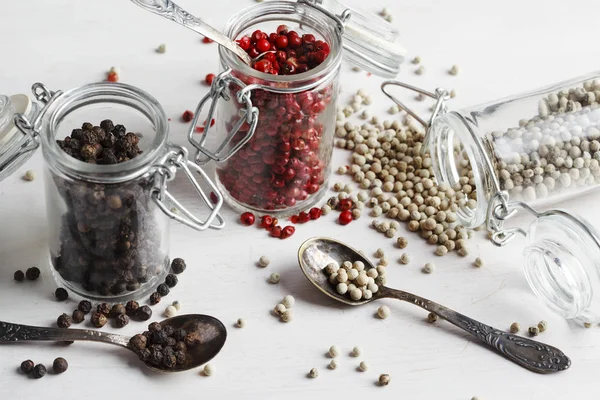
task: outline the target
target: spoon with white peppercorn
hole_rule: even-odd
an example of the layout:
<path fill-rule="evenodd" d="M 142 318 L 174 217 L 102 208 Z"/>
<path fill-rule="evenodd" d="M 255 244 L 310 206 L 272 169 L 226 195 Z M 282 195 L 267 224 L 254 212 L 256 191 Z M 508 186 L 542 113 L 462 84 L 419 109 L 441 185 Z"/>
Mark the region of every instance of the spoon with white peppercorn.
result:
<path fill-rule="evenodd" d="M 194 346 L 186 346 L 185 360 L 169 368 L 153 364 L 149 361 L 143 361 L 147 367 L 158 372 L 180 372 L 195 368 L 206 363 L 218 354 L 226 341 L 227 331 L 222 322 L 212 316 L 194 314 L 182 315 L 164 320 L 158 324 L 163 329 L 169 326 L 172 331 L 182 330 L 193 336 Z M 51 328 L 14 324 L 0 321 L 0 343 L 31 341 L 55 341 L 59 342 L 78 341 L 93 341 L 111 344 L 123 347 L 139 354 L 133 347 L 130 337 L 122 335 L 92 330 Z"/>
<path fill-rule="evenodd" d="M 346 260 L 352 263 L 359 262 L 367 271 L 375 268 L 369 260 L 354 249 L 339 241 L 327 238 L 311 238 L 302 244 L 298 253 L 299 264 L 303 272 L 310 281 L 325 294 L 334 299 L 345 304 L 354 306 L 366 304 L 378 299 L 387 298 L 393 298 L 414 304 L 446 320 L 477 338 L 502 355 L 513 362 L 536 373 L 548 374 L 568 369 L 572 361 L 560 350 L 551 346 L 505 332 L 479 322 L 439 304 L 429 300 L 404 291 L 394 289 L 381 285 L 374 286 L 375 291 L 369 290 L 371 297 L 367 299 L 354 300 L 345 293 L 341 294 L 336 290 L 336 286 L 330 282 L 330 275 L 326 271 L 329 265 L 342 265 Z"/>

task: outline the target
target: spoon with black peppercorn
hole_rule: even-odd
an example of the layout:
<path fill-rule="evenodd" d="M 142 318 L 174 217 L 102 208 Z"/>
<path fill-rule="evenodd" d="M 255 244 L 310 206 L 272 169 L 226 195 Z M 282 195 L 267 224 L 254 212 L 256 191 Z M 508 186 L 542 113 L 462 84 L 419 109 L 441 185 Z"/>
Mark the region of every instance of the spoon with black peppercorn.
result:
<path fill-rule="evenodd" d="M 154 365 L 147 361 L 143 363 L 152 370 L 160 372 L 180 372 L 198 367 L 208 362 L 218 354 L 224 345 L 227 335 L 226 329 L 222 322 L 211 316 L 194 314 L 178 316 L 164 320 L 159 324 L 163 329 L 169 326 L 175 331 L 182 329 L 193 335 L 195 344 L 187 347 L 185 361 L 170 368 Z M 130 343 L 130 337 L 122 335 L 91 330 L 51 328 L 14 324 L 0 321 L 0 343 L 28 341 L 93 341 L 111 344 L 123 347 L 135 352 Z"/>
<path fill-rule="evenodd" d="M 340 266 L 345 261 L 355 262 L 359 261 L 363 263 L 366 271 L 375 267 L 369 260 L 354 249 L 343 243 L 334 239 L 318 237 L 309 239 L 301 245 L 298 254 L 299 264 L 304 274 L 317 288 L 330 297 L 345 304 L 354 306 L 367 304 L 375 300 L 386 298 L 393 298 L 414 304 L 442 318 L 475 337 L 506 358 L 515 363 L 534 372 L 544 374 L 552 373 L 568 369 L 572 361 L 560 350 L 552 346 L 508 333 L 479 322 L 439 304 L 411 293 L 378 285 L 378 289 L 370 299 L 353 300 L 345 294 L 338 294 L 335 285 L 331 284 L 325 268 L 332 263 Z"/>

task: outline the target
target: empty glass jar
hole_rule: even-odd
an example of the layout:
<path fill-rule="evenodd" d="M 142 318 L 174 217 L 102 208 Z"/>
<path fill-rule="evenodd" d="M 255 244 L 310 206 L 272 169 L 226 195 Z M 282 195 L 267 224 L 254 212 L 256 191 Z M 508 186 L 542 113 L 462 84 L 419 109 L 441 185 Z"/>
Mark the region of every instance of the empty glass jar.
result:
<path fill-rule="evenodd" d="M 470 229 L 486 223 L 494 244 L 503 246 L 518 234 L 526 236 L 525 261 L 525 275 L 532 289 L 551 309 L 567 318 L 588 322 L 600 322 L 600 235 L 584 219 L 563 211 L 553 210 L 539 213 L 532 208 L 569 198 L 573 199 L 585 192 L 600 187 L 600 74 L 596 73 L 530 92 L 459 111 L 448 110 L 446 103 L 447 93 L 440 89 L 431 93 L 397 82 L 391 82 L 423 93 L 437 99 L 437 105 L 429 123 L 418 118 L 428 129 L 423 151 L 430 154 L 437 182 L 449 184 L 460 198 L 459 222 Z M 535 219 L 529 226 L 506 227 L 506 222 L 518 213 L 527 213 Z"/>
<path fill-rule="evenodd" d="M 205 162 L 211 159 L 217 161 L 217 182 L 228 202 L 237 209 L 277 215 L 294 213 L 309 208 L 325 194 L 330 173 L 341 61 L 344 55 L 352 62 L 379 75 L 395 76 L 403 59 L 403 49 L 393 43 L 398 33 L 383 20 L 367 16 L 333 1 L 304 0 L 296 2 L 272 1 L 255 5 L 238 13 L 227 24 L 225 32 L 230 38 L 238 40 L 245 36 L 252 36 L 253 31 L 276 32 L 279 25 L 284 24 L 301 37 L 306 34 L 313 36 L 315 47 L 329 49 L 328 55 L 315 54 L 324 60 L 316 67 L 295 75 L 275 75 L 261 72 L 245 64 L 236 56 L 224 48 L 219 49 L 222 72 L 213 81 L 210 93 L 200 102 L 189 135 L 190 142 L 198 149 L 197 161 Z M 220 138 L 217 144 L 207 145 L 208 132 L 214 121 Z M 210 101 L 210 114 L 199 128 L 201 109 Z"/>
<path fill-rule="evenodd" d="M 39 83 L 33 86 L 34 95 L 43 107 L 35 117 L 17 113 L 14 120 L 21 133 L 16 133 L 30 145 L 13 148 L 16 152 L 10 160 L 25 159 L 41 141 L 45 165 L 46 203 L 50 237 L 49 250 L 53 271 L 59 285 L 82 297 L 99 300 L 122 301 L 147 295 L 163 280 L 169 269 L 169 217 L 199 230 L 223 227 L 223 220 L 217 215 L 222 203 L 222 197 L 218 194 L 216 205 L 212 203 L 197 180 L 197 176 L 217 194 L 217 188 L 197 165 L 188 160 L 186 149 L 168 143 L 168 120 L 160 104 L 147 93 L 128 85 L 112 83 L 97 83 L 76 88 L 67 92 L 52 92 Z M 82 124 L 101 125 L 100 121 L 108 119 L 123 127 L 102 124 L 102 135 L 120 136 L 125 134 L 125 128 L 140 137 L 138 145 L 143 152 L 130 160 L 115 164 L 107 165 L 85 162 L 66 153 L 58 144 L 65 145 L 65 137 L 82 133 Z M 169 193 L 168 184 L 180 169 L 187 175 L 207 209 L 206 215 L 199 217 L 193 215 Z M 101 153 L 107 145 L 101 140 L 96 146 Z M 75 143 L 78 139 L 70 138 L 67 145 Z"/>

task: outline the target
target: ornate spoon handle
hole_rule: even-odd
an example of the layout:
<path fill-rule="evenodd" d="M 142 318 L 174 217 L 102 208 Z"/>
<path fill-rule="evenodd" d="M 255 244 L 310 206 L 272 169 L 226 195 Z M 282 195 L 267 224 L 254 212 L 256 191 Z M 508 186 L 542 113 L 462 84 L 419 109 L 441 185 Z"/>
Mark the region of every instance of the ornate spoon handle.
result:
<path fill-rule="evenodd" d="M 129 338 L 125 336 L 109 333 L 99 332 L 91 330 L 50 328 L 14 324 L 0 321 L 0 343 L 7 342 L 13 342 L 34 340 L 39 341 L 97 341 L 121 346 L 127 348 Z"/>
<path fill-rule="evenodd" d="M 508 359 L 521 366 L 537 373 L 548 374 L 568 369 L 572 361 L 560 350 L 552 346 L 505 332 L 479 322 L 439 304 L 421 297 L 402 291 L 383 287 L 381 291 L 381 297 L 393 298 L 412 303 L 435 314 L 479 339 Z"/>
<path fill-rule="evenodd" d="M 130 0 L 135 4 L 148 11 L 163 17 L 179 24 L 205 36 L 232 51 L 244 61 L 247 65 L 252 65 L 252 60 L 245 51 L 229 38 L 217 30 L 200 19 L 189 13 L 170 0 Z"/>

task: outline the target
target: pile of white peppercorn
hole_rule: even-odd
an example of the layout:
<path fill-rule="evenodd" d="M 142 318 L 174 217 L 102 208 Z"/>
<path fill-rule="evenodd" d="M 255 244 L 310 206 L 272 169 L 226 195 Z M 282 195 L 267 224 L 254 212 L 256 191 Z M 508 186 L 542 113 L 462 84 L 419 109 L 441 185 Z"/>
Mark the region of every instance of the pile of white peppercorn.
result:
<path fill-rule="evenodd" d="M 438 185 L 434 179 L 431 158 L 426 154 L 421 154 L 425 132 L 422 126 L 408 115 L 403 122 L 399 120 L 380 122 L 376 116 L 359 127 L 344 120 L 359 109 L 360 103 L 353 97 L 353 105 L 338 112 L 336 134 L 336 145 L 341 148 L 352 150 L 352 164 L 349 168 L 340 167 L 337 172 L 343 174 L 349 173 L 362 189 L 369 189 L 370 193 L 362 192 L 354 196 L 350 195 L 351 189 L 339 184 L 334 185 L 334 190 L 339 190 L 342 198 L 350 197 L 359 209 L 364 205 L 371 207 L 371 216 L 376 217 L 384 215 L 392 219 L 407 223 L 410 231 L 417 232 L 432 245 L 438 246 L 434 254 L 441 256 L 452 250 L 465 257 L 468 253 L 466 244 L 469 234 L 465 228 L 457 223 L 457 211 L 462 206 L 476 207 L 475 199 L 466 197 L 464 190 L 471 188 L 471 198 L 475 196 L 473 175 L 467 162 L 461 174 L 461 192 L 444 184 Z M 394 237 L 399 226 L 397 221 L 386 222 L 377 221 L 372 226 L 390 238 Z M 355 97 L 366 98 L 362 89 Z"/>
<path fill-rule="evenodd" d="M 371 299 L 375 293 L 379 292 L 379 285 L 386 284 L 386 266 L 380 265 L 376 268 L 365 269 L 365 264 L 361 261 L 356 261 L 353 263 L 349 261 L 344 261 L 341 267 L 336 263 L 331 263 L 326 266 L 325 271 L 329 278 L 329 282 L 336 287 L 337 293 L 349 296 L 352 300 L 357 301 L 362 299 L 367 300 Z"/>
<path fill-rule="evenodd" d="M 530 201 L 551 196 L 575 188 L 595 185 L 600 179 L 600 84 L 600 80 L 584 82 L 583 86 L 550 94 L 539 102 L 537 115 L 528 120 L 519 120 L 519 126 L 503 132 L 495 131 L 487 134 L 486 139 L 493 150 L 494 164 L 502 189 L 508 191 L 512 199 Z"/>

